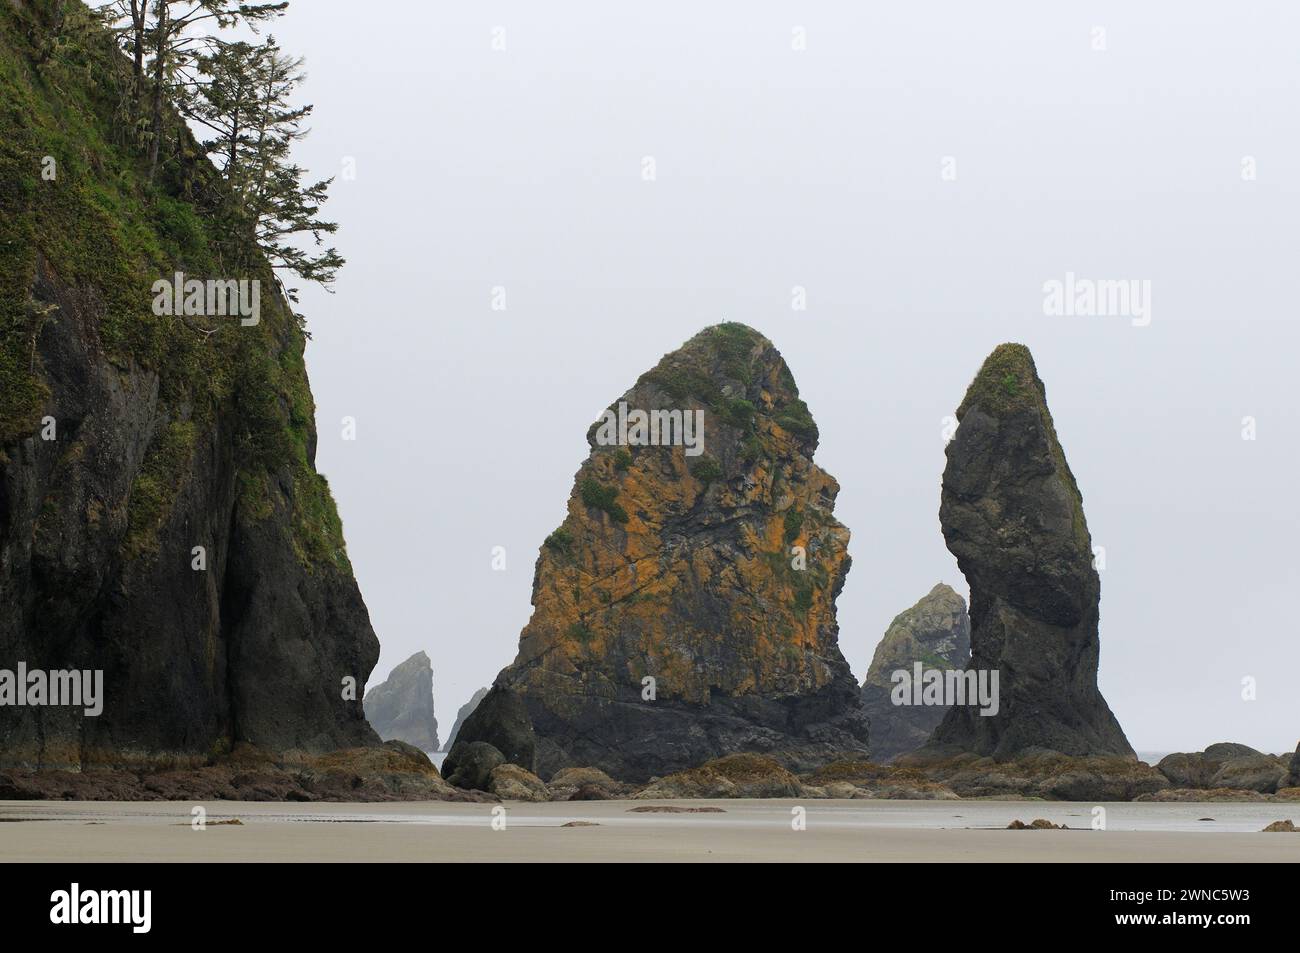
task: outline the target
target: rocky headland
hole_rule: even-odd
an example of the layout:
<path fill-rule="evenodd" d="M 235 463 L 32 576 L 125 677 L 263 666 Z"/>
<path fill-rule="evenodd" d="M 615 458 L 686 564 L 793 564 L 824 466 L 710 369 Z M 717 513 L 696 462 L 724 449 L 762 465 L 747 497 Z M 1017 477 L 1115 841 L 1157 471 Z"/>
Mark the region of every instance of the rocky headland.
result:
<path fill-rule="evenodd" d="M 380 744 L 364 716 L 359 693 L 378 657 L 378 643 L 348 560 L 340 521 L 326 481 L 316 470 L 314 406 L 303 361 L 304 328 L 256 245 L 238 242 L 224 225 L 223 182 L 177 116 L 168 120 L 182 142 L 151 178 L 142 151 L 123 141 L 119 108 L 130 81 L 130 65 L 107 30 L 91 25 L 64 54 L 52 55 L 57 4 L 0 4 L 0 273 L 0 637 L 0 670 L 83 674 L 82 686 L 100 684 L 96 704 L 0 705 L 0 770 L 167 770 L 202 767 L 242 746 L 303 757 Z M 177 273 L 260 281 L 260 318 L 254 325 L 229 317 L 202 321 L 154 308 L 153 283 Z M 54 158 L 56 175 L 42 175 L 41 156 Z"/>

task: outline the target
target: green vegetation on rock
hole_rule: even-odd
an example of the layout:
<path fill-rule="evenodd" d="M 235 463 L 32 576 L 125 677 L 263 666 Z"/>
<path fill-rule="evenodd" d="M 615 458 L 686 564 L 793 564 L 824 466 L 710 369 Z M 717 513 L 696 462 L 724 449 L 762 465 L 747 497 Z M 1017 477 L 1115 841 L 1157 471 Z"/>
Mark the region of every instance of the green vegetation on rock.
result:
<path fill-rule="evenodd" d="M 605 512 L 616 522 L 623 523 L 628 522 L 628 515 L 621 505 L 616 502 L 618 494 L 617 488 L 604 486 L 592 477 L 588 476 L 583 478 L 580 485 L 580 496 L 584 505 Z"/>
<path fill-rule="evenodd" d="M 348 566 L 338 517 L 325 480 L 316 473 L 308 455 L 315 411 L 303 362 L 304 329 L 279 291 L 275 273 L 258 251 L 232 244 L 235 229 L 223 183 L 177 118 L 180 142 L 150 182 L 146 152 L 124 135 L 119 111 L 131 79 L 130 63 L 116 48 L 109 33 L 90 23 L 84 8 L 74 2 L 66 15 L 64 36 L 38 53 L 27 42 L 46 30 L 22 4 L 0 4 L 0 447 L 35 433 L 48 392 L 36 344 L 42 328 L 50 322 L 88 321 L 92 345 L 115 366 L 156 372 L 162 421 L 132 488 L 124 553 L 129 559 L 150 552 L 187 470 L 195 439 L 223 412 L 241 428 L 235 436 L 243 497 L 268 490 L 266 474 L 282 471 L 293 491 L 295 549 L 312 567 L 323 560 Z M 238 321 L 153 314 L 151 285 L 177 271 L 196 277 L 240 277 L 261 281 L 261 322 L 243 327 Z M 59 287 L 77 289 L 75 303 L 38 300 L 38 269 Z M 245 517 L 268 512 L 269 507 L 242 507 Z"/>
<path fill-rule="evenodd" d="M 722 477 L 723 471 L 718 461 L 711 457 L 704 456 L 690 466 L 690 472 L 694 478 L 707 486 Z"/>
<path fill-rule="evenodd" d="M 555 552 L 567 555 L 570 552 L 573 540 L 572 535 L 563 527 L 559 527 L 545 538 L 544 545 L 548 548 Z"/>
<path fill-rule="evenodd" d="M 676 400 L 692 399 L 699 402 L 719 422 L 747 433 L 746 441 L 757 440 L 756 419 L 761 415 L 772 419 L 784 429 L 806 441 L 816 441 L 818 431 L 807 406 L 799 397 L 793 377 L 769 341 L 755 330 L 736 322 L 726 322 L 703 330 L 641 377 L 637 384 L 655 386 Z M 756 375 L 756 369 L 774 358 L 778 361 L 775 388 L 771 377 L 765 380 Z M 747 447 L 742 458 L 748 464 L 762 457 L 758 447 Z M 767 390 L 771 401 L 769 410 L 759 404 L 759 394 Z"/>

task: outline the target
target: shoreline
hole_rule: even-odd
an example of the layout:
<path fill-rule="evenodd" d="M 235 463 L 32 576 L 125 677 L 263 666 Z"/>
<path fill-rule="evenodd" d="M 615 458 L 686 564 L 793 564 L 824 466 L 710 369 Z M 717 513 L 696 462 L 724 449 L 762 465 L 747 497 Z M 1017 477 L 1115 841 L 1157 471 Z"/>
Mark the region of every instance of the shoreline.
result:
<path fill-rule="evenodd" d="M 1084 802 L 721 799 L 661 802 L 662 808 L 713 808 L 707 813 L 632 813 L 657 802 L 623 800 L 534 803 L 389 802 L 288 804 L 268 802 L 90 802 L 10 801 L 0 803 L 0 862 L 93 862 L 608 861 L 1083 862 L 1300 862 L 1300 835 L 1261 833 L 1266 824 L 1285 818 L 1300 821 L 1300 806 L 1222 802 L 1093 804 Z M 1071 830 L 1012 831 L 1005 824 L 1042 817 Z M 201 805 L 206 812 L 206 830 L 193 830 L 191 811 Z M 1095 807 L 1105 808 L 1106 830 L 1091 829 Z M 794 829 L 801 808 L 804 829 Z"/>

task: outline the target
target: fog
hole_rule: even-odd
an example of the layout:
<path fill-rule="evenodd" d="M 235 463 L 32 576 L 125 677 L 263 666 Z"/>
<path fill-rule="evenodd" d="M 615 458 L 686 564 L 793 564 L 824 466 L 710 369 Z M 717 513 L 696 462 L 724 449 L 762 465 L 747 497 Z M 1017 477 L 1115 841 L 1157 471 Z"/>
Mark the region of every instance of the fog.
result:
<path fill-rule="evenodd" d="M 1300 735 L 1295 594 L 1300 588 L 1294 269 L 1300 134 L 1296 119 L 1300 9 L 1290 4 L 847 3 L 453 4 L 297 0 L 270 32 L 308 63 L 304 96 L 317 107 L 299 159 L 318 176 L 338 175 L 329 209 L 347 262 L 333 295 L 306 288 L 302 307 L 314 336 L 307 354 L 321 428 L 318 459 L 339 504 L 353 565 L 384 650 L 371 683 L 420 648 L 434 659 L 436 708 L 444 738 L 459 706 L 514 658 L 540 541 L 561 522 L 588 425 L 644 371 L 704 326 L 731 319 L 762 330 L 784 354 L 822 432 L 816 460 L 842 483 L 836 516 L 851 529 L 853 566 L 838 604 L 842 649 L 860 680 L 889 621 L 941 580 L 968 591 L 937 524 L 944 427 L 985 355 L 1001 341 L 1022 341 L 1033 351 L 1096 544 L 1103 547 L 1100 687 L 1138 750 L 1195 750 L 1222 739 L 1290 751 Z M 1150 282 L 1149 324 L 1134 316 L 1045 314 L 1045 283 L 1076 278 Z M 492 570 L 492 547 L 506 547 L 506 571 Z M 341 439 L 343 417 L 356 418 L 356 440 Z"/>

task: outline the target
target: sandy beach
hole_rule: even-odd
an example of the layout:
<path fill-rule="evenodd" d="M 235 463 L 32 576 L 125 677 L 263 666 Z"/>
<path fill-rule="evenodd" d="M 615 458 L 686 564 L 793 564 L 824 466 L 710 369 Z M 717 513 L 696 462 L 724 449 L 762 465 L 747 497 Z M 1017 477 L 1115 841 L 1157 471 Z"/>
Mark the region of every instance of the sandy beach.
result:
<path fill-rule="evenodd" d="M 633 813 L 644 801 L 504 803 L 504 830 L 497 805 L 431 802 L 362 804 L 294 804 L 255 802 L 207 802 L 207 829 L 191 829 L 192 802 L 0 802 L 0 861 L 179 861 L 183 862 L 364 861 L 791 861 L 900 862 L 959 861 L 1116 862 L 1300 862 L 1300 835 L 1259 833 L 1270 821 L 1300 817 L 1293 805 L 1214 803 L 1105 805 L 1107 830 L 1092 830 L 1092 803 L 1006 802 L 720 800 L 663 802 L 665 807 L 721 809 L 715 813 Z M 1013 818 L 1028 822 L 1039 817 L 1077 829 L 1061 831 L 1012 831 L 1004 829 Z M 795 809 L 804 808 L 805 830 L 794 830 Z M 240 825 L 216 823 L 238 818 Z"/>

